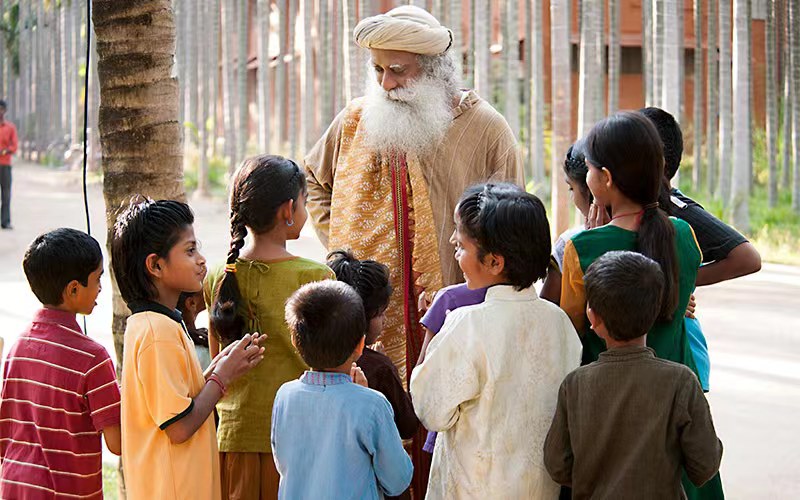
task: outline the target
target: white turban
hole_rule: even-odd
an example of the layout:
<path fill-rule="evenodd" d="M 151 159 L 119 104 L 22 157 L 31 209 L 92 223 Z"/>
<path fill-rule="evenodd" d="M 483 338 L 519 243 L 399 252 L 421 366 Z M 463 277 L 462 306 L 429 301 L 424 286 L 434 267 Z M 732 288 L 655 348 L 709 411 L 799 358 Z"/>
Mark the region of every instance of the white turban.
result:
<path fill-rule="evenodd" d="M 439 55 L 447 51 L 452 43 L 452 33 L 450 29 L 442 26 L 434 16 L 419 7 L 408 5 L 404 5 L 391 10 L 387 13 L 363 19 L 354 29 L 354 38 L 357 45 L 364 48 L 369 48 L 400 51 L 423 55 Z"/>

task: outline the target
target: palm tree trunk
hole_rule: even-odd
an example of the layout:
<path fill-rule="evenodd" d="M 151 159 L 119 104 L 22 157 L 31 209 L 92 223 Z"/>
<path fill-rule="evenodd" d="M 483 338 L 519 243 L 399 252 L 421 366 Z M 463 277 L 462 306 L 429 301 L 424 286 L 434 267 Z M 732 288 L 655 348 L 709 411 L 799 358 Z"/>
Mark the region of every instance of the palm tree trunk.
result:
<path fill-rule="evenodd" d="M 72 59 L 75 63 L 69 76 L 72 82 L 72 93 L 70 113 L 71 137 L 73 143 L 77 143 L 82 140 L 79 132 L 81 120 L 80 105 L 82 99 L 83 85 L 79 70 L 84 58 L 84 52 L 80 49 L 85 46 L 80 34 L 83 25 L 82 18 L 82 10 L 83 0 L 72 0 L 71 6 L 72 28 L 71 42 L 72 44 Z"/>
<path fill-rule="evenodd" d="M 782 132 L 782 176 L 781 185 L 785 188 L 790 185 L 791 157 L 792 107 L 791 70 L 791 27 L 789 17 L 789 0 L 783 0 L 782 11 L 784 21 L 784 38 L 782 46 L 783 62 L 782 61 L 783 72 L 782 117 L 783 115 Z"/>
<path fill-rule="evenodd" d="M 582 2 L 581 13 L 581 31 L 580 54 L 578 121 L 578 135 L 583 136 L 588 132 L 594 123 L 600 119 L 602 115 L 598 111 L 597 100 L 602 99 L 601 84 L 602 75 L 601 71 L 602 45 L 602 30 L 599 24 L 601 6 L 599 2 Z"/>
<path fill-rule="evenodd" d="M 573 138 L 571 121 L 571 45 L 570 41 L 571 21 L 569 14 L 569 0 L 550 0 L 551 22 L 551 61 L 552 119 L 553 141 L 551 149 L 551 198 L 552 202 L 551 219 L 555 233 L 559 234 L 567 229 L 569 222 L 568 195 L 562 166 L 563 157 Z"/>
<path fill-rule="evenodd" d="M 235 44 L 234 39 L 234 30 L 227 29 L 224 33 L 224 39 L 222 43 L 222 63 L 223 93 L 225 148 L 229 163 L 229 172 L 233 173 L 237 167 L 236 146 L 236 111 L 233 56 Z M 222 17 L 221 26 L 230 26 L 235 24 L 235 18 L 233 8 L 235 0 L 222 0 L 222 8 L 221 13 Z"/>
<path fill-rule="evenodd" d="M 519 2 L 515 0 L 506 0 L 503 4 L 504 9 L 503 38 L 504 71 L 506 75 L 505 82 L 505 98 L 504 115 L 515 136 L 519 139 L 520 133 L 519 103 L 520 99 L 519 90 L 519 43 L 518 30 Z"/>
<path fill-rule="evenodd" d="M 664 16 L 665 12 L 665 7 L 664 2 L 670 0 L 654 0 L 652 9 L 653 21 L 653 86 L 654 90 L 653 95 L 655 106 L 662 106 L 663 67 L 665 22 Z"/>
<path fill-rule="evenodd" d="M 220 59 L 219 55 L 220 47 L 220 0 L 209 0 L 210 4 L 211 37 L 210 50 L 210 64 L 211 71 L 209 100 L 210 102 L 211 134 L 210 138 L 211 144 L 211 151 L 212 157 L 217 156 L 217 136 L 219 129 L 218 119 L 219 115 L 218 112 L 220 81 Z"/>
<path fill-rule="evenodd" d="M 304 151 L 309 151 L 313 146 L 317 138 L 317 128 L 315 124 L 315 114 L 314 69 L 313 50 L 314 44 L 312 39 L 313 15 L 313 0 L 303 0 L 303 38 L 304 42 L 303 53 L 303 86 L 304 90 L 302 95 L 303 121 L 302 127 L 303 145 Z"/>
<path fill-rule="evenodd" d="M 200 29 L 200 10 L 206 2 L 192 4 L 185 14 L 187 19 L 185 24 L 186 30 L 186 70 L 187 76 L 186 81 L 187 105 L 186 120 L 199 130 L 200 124 L 198 112 L 198 89 L 200 85 L 198 55 L 200 39 L 206 37 L 204 30 Z M 197 145 L 197 137 L 193 129 L 190 126 L 188 137 L 190 139 L 184 142 L 188 145 Z"/>
<path fill-rule="evenodd" d="M 210 48 L 213 44 L 213 40 L 207 35 L 210 31 L 210 25 L 213 21 L 211 17 L 211 10 L 214 2 L 203 2 L 196 7 L 199 13 L 196 18 L 194 41 L 195 45 L 197 75 L 199 86 L 197 125 L 200 139 L 199 152 L 199 161 L 197 173 L 197 187 L 195 195 L 201 197 L 207 197 L 209 193 L 208 130 L 207 125 L 210 100 L 209 76 L 212 70 L 209 64 L 209 58 Z"/>
<path fill-rule="evenodd" d="M 332 88 L 334 83 L 332 74 L 333 44 L 333 31 L 330 25 L 331 21 L 330 8 L 328 0 L 318 0 L 318 23 L 318 35 L 320 39 L 320 47 L 318 59 L 319 66 L 318 77 L 320 84 L 320 93 L 321 121 L 323 129 L 327 129 L 328 125 L 334 118 L 334 108 Z"/>
<path fill-rule="evenodd" d="M 473 50 L 475 63 L 474 68 L 474 86 L 477 93 L 486 100 L 491 101 L 492 97 L 491 93 L 490 66 L 489 56 L 491 15 L 489 2 L 474 1 L 474 16 L 472 29 L 475 31 Z"/>
<path fill-rule="evenodd" d="M 793 168 L 792 191 L 792 206 L 795 213 L 800 213 L 800 0 L 789 0 L 789 19 L 791 35 L 790 43 L 791 65 L 791 73 L 792 109 L 792 158 Z"/>
<path fill-rule="evenodd" d="M 54 27 L 53 38 L 53 56 L 54 66 L 53 70 L 54 82 L 54 90 L 53 94 L 54 98 L 53 108 L 56 119 L 52 121 L 56 133 L 55 138 L 61 141 L 63 138 L 63 133 L 65 129 L 64 104 L 64 63 L 65 57 L 63 39 L 64 28 L 62 24 L 63 12 L 66 8 L 65 6 L 51 3 L 52 17 Z M 2 86 L 2 81 L 0 78 L 0 86 Z"/>
<path fill-rule="evenodd" d="M 346 66 L 349 70 L 347 74 L 348 85 L 346 87 L 347 93 L 345 103 L 361 95 L 363 79 L 362 75 L 363 63 L 361 56 L 363 52 L 357 45 L 350 40 L 350 35 L 358 22 L 357 4 L 356 0 L 347 0 L 342 2 L 343 7 L 347 9 L 347 13 L 344 17 L 347 23 L 344 30 L 344 47 L 346 47 L 346 55 L 348 59 Z"/>
<path fill-rule="evenodd" d="M 700 176 L 702 160 L 702 129 L 703 97 L 702 93 L 703 87 L 702 34 L 702 0 L 694 0 L 693 8 L 694 12 L 694 25 L 695 43 L 693 55 L 694 58 L 693 77 L 693 162 L 692 181 L 694 190 L 698 192 L 700 188 L 701 176 Z"/>
<path fill-rule="evenodd" d="M 620 0 L 609 0 L 608 9 L 609 7 L 608 70 L 608 102 L 607 115 L 616 112 L 619 108 L 619 87 L 621 68 L 620 22 Z"/>
<path fill-rule="evenodd" d="M 70 148 L 76 139 L 72 132 L 72 101 L 74 80 L 72 76 L 73 70 L 76 61 L 72 56 L 72 34 L 74 30 L 72 22 L 72 10 L 66 4 L 62 4 L 61 8 L 63 25 L 62 36 L 62 45 L 64 66 L 63 71 L 64 76 L 63 80 L 64 84 L 63 98 L 64 106 L 64 119 L 63 126 L 64 132 L 69 134 L 67 147 Z"/>
<path fill-rule="evenodd" d="M 337 112 L 346 106 L 346 87 L 345 74 L 346 70 L 345 63 L 345 56 L 346 48 L 351 40 L 351 33 L 345 33 L 344 2 L 347 0 L 334 0 L 335 18 L 335 25 L 336 35 L 334 47 L 334 51 L 336 64 L 334 65 L 335 91 L 335 111 Z M 292 33 L 290 28 L 289 33 Z"/>
<path fill-rule="evenodd" d="M 298 83 L 298 75 L 297 52 L 295 46 L 295 30 L 298 8 L 297 0 L 289 0 L 288 21 L 288 52 L 290 56 L 287 66 L 287 70 L 288 78 L 287 82 L 288 88 L 288 123 L 287 130 L 289 142 L 289 153 L 292 158 L 297 158 L 299 154 L 298 128 L 297 124 L 298 118 L 298 101 L 297 97 Z"/>
<path fill-rule="evenodd" d="M 660 85 L 662 90 L 661 107 L 675 117 L 677 121 L 681 121 L 680 87 L 684 84 L 681 75 L 681 60 L 680 53 L 683 49 L 682 31 L 677 28 L 683 17 L 678 15 L 683 7 L 683 0 L 664 0 L 662 4 L 663 14 L 663 29 Z M 678 173 L 675 174 L 674 183 L 679 184 Z"/>
<path fill-rule="evenodd" d="M 257 8 L 258 32 L 257 42 L 258 54 L 258 105 L 259 111 L 258 115 L 259 131 L 258 144 L 261 151 L 266 152 L 270 150 L 271 85 L 270 72 L 269 40 L 270 36 L 269 24 L 270 6 L 270 0 L 258 0 Z"/>
<path fill-rule="evenodd" d="M 248 52 L 247 48 L 249 20 L 249 0 L 239 0 L 238 17 L 238 52 L 237 63 L 238 101 L 238 113 L 239 125 L 238 129 L 237 158 L 241 160 L 246 156 L 246 149 L 249 132 L 248 94 L 247 89 L 248 71 L 247 67 L 248 61 Z"/>
<path fill-rule="evenodd" d="M 725 207 L 729 201 L 731 184 L 731 164 L 733 121 L 731 95 L 732 84 L 731 75 L 731 7 L 730 0 L 719 0 L 719 72 L 720 76 L 719 83 L 720 112 L 719 137 L 719 148 L 720 170 L 718 193 Z"/>
<path fill-rule="evenodd" d="M 543 27 L 543 8 L 541 0 L 531 0 L 530 5 L 530 15 L 531 29 L 529 33 L 530 40 L 527 46 L 529 54 L 531 81 L 529 88 L 530 98 L 528 131 L 529 139 L 529 152 L 531 165 L 530 169 L 535 189 L 541 194 L 546 193 L 544 133 L 545 123 L 544 106 L 545 102 L 544 87 Z"/>
<path fill-rule="evenodd" d="M 749 232 L 749 202 L 750 168 L 752 157 L 751 133 L 750 86 L 751 73 L 750 68 L 750 0 L 734 0 L 734 37 L 733 41 L 734 55 L 733 77 L 734 129 L 734 160 L 731 191 L 731 197 L 729 206 L 732 211 L 732 222 L 741 232 Z"/>
<path fill-rule="evenodd" d="M 179 86 L 179 120 L 182 127 L 185 120 L 185 105 L 186 101 L 185 97 L 186 81 L 186 23 L 187 15 L 186 10 L 192 7 L 188 4 L 191 0 L 174 0 L 174 16 L 176 24 L 176 53 L 177 75 Z"/>
<path fill-rule="evenodd" d="M 8 87 L 6 84 L 6 47 L 4 34 L 0 34 L 0 54 L 4 57 L 0 57 L 0 95 L 5 96 Z M 0 0 L 0 20 L 4 20 L 6 10 L 4 0 Z M 9 75 L 12 72 L 8 71 Z"/>
<path fill-rule="evenodd" d="M 714 196 L 717 186 L 717 154 L 718 148 L 717 135 L 719 129 L 718 112 L 718 88 L 718 77 L 719 77 L 717 44 L 718 44 L 716 0 L 708 0 L 707 23 L 707 48 L 706 59 L 708 82 L 706 89 L 707 109 L 706 122 L 707 180 L 708 192 L 710 196 Z"/>
<path fill-rule="evenodd" d="M 766 25 L 766 52 L 765 56 L 766 62 L 766 128 L 767 156 L 769 169 L 768 202 L 770 207 L 775 207 L 777 203 L 777 145 L 778 123 L 777 94 L 778 77 L 777 73 L 776 20 L 778 12 L 777 0 L 770 0 L 767 10 Z"/>
<path fill-rule="evenodd" d="M 286 67 L 285 58 L 287 51 L 286 41 L 289 24 L 285 7 L 286 3 L 285 0 L 279 0 L 279 11 L 278 21 L 279 31 L 278 35 L 279 45 L 279 50 L 277 58 L 275 103 L 276 115 L 277 142 L 278 150 L 282 151 L 285 145 L 286 129 Z M 330 26 L 325 28 L 329 30 Z"/>
<path fill-rule="evenodd" d="M 653 30 L 652 7 L 652 0 L 642 0 L 642 51 L 643 55 L 642 60 L 643 65 L 642 69 L 642 73 L 644 77 L 644 82 L 645 106 L 654 106 L 653 71 Z"/>
<path fill-rule="evenodd" d="M 175 49 L 175 23 L 170 0 L 153 0 L 147 3 L 121 2 L 117 0 L 93 0 L 93 19 L 97 34 L 102 100 L 100 126 L 104 176 L 103 182 L 109 245 L 112 240 L 113 227 L 119 211 L 134 193 L 157 199 L 185 199 L 182 164 L 181 127 L 178 121 L 178 81 L 171 76 Z M 114 311 L 112 329 L 117 356 L 117 366 L 121 369 L 123 340 L 127 310 L 118 293 L 116 282 L 112 279 Z M 150 36 L 139 36 L 145 29 Z M 146 66 L 135 61 L 146 61 Z M 114 118 L 125 115 L 124 120 Z"/>
<path fill-rule="evenodd" d="M 449 0 L 449 16 L 451 21 L 449 26 L 453 34 L 453 49 L 455 53 L 457 73 L 460 79 L 464 77 L 463 62 L 463 58 L 466 45 L 463 36 L 461 18 L 463 7 L 463 0 Z"/>

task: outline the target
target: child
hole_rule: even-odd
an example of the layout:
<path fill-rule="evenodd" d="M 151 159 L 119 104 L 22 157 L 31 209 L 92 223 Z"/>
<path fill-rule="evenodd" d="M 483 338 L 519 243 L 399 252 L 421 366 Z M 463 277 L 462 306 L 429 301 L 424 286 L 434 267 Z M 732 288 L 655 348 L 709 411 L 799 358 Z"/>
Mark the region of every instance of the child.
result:
<path fill-rule="evenodd" d="M 362 299 L 366 316 L 367 326 L 365 342 L 366 346 L 374 345 L 379 339 L 383 326 L 386 310 L 392 290 L 389 280 L 389 272 L 387 267 L 373 260 L 358 260 L 351 252 L 341 250 L 332 252 L 328 256 L 328 266 L 335 272 L 337 280 L 352 286 Z M 369 383 L 369 387 L 382 393 L 390 403 L 394 412 L 394 419 L 402 439 L 410 439 L 416 434 L 419 424 L 410 397 L 403 387 L 397 369 L 387 356 L 369 347 L 365 347 L 357 364 L 363 371 Z"/>
<path fill-rule="evenodd" d="M 568 229 L 559 236 L 553 246 L 553 256 L 555 265 L 550 265 L 540 296 L 558 305 L 560 301 L 561 283 L 564 253 L 567 241 L 583 230 L 589 228 L 589 216 L 592 209 L 594 199 L 586 183 L 587 168 L 583 151 L 583 140 L 578 140 L 567 151 L 563 167 L 571 198 L 576 209 L 581 213 L 584 223 L 580 226 Z"/>
<path fill-rule="evenodd" d="M 90 235 L 74 229 L 60 228 L 37 237 L 25 252 L 23 268 L 31 289 L 43 306 L 36 314 L 31 324 L 12 347 L 6 360 L 0 414 L 0 498 L 37 498 L 59 496 L 102 498 L 101 433 L 111 453 L 120 455 L 120 395 L 113 364 L 106 349 L 82 333 L 75 314 L 90 315 L 101 289 L 103 262 L 100 246 Z"/>
<path fill-rule="evenodd" d="M 211 361 L 209 349 L 208 332 L 207 328 L 196 328 L 196 324 L 197 315 L 206 309 L 205 303 L 201 292 L 189 293 L 183 292 L 180 296 L 177 309 L 180 311 L 185 325 L 189 335 L 193 342 L 198 359 L 203 370 L 207 369 Z"/>
<path fill-rule="evenodd" d="M 410 486 L 413 472 L 411 461 L 404 449 L 393 418 L 391 406 L 383 395 L 370 389 L 354 362 L 362 355 L 367 327 L 362 301 L 353 288 L 341 282 L 325 281 L 305 285 L 292 295 L 286 306 L 286 317 L 293 342 L 310 369 L 297 380 L 284 384 L 277 393 L 272 418 L 271 442 L 277 468 L 280 474 L 280 499 L 337 498 L 379 499 L 386 495 L 397 496 Z"/>
<path fill-rule="evenodd" d="M 648 346 L 654 349 L 658 357 L 685 364 L 696 371 L 686 337 L 683 318 L 700 264 L 700 252 L 690 226 L 681 220 L 668 218 L 657 203 L 663 172 L 663 155 L 660 141 L 653 125 L 639 113 L 622 112 L 598 122 L 586 136 L 584 152 L 588 168 L 587 183 L 599 207 L 611 209 L 611 223 L 574 235 L 565 248 L 560 305 L 570 317 L 583 342 L 583 365 L 595 361 L 606 346 L 599 337 L 587 327 L 586 304 L 583 277 L 587 268 L 594 260 L 608 251 L 617 250 L 638 251 L 659 263 L 665 276 L 665 285 L 658 319 L 647 337 Z"/>
<path fill-rule="evenodd" d="M 759 253 L 747 239 L 735 230 L 715 217 L 694 201 L 669 184 L 679 169 L 683 149 L 683 141 L 680 127 L 672 115 L 660 108 L 650 107 L 638 110 L 655 125 L 663 145 L 665 162 L 664 175 L 666 186 L 662 188 L 660 200 L 668 214 L 688 222 L 694 230 L 702 255 L 703 264 L 698 271 L 696 286 L 708 285 L 756 272 L 760 269 L 761 261 Z M 688 338 L 698 372 L 701 385 L 705 391 L 709 391 L 710 365 L 707 344 L 699 323 L 692 315 L 684 320 L 686 325 Z"/>
<path fill-rule="evenodd" d="M 260 336 L 254 333 L 233 344 L 213 360 L 204 375 L 197 360 L 192 342 L 183 326 L 181 314 L 176 309 L 181 293 L 200 291 L 206 272 L 205 258 L 199 253 L 192 225 L 194 218 L 189 206 L 181 202 L 147 200 L 133 203 L 117 218 L 112 241 L 112 260 L 114 273 L 123 299 L 133 314 L 127 319 L 122 376 L 122 445 L 127 495 L 132 500 L 163 498 L 220 499 L 220 473 L 212 413 L 214 406 L 234 381 L 264 359 Z"/>
<path fill-rule="evenodd" d="M 425 427 L 438 433 L 426 498 L 554 498 L 558 493 L 558 486 L 545 473 L 542 458 L 542 447 L 549 422 L 555 409 L 558 385 L 566 374 L 578 365 L 581 345 L 568 318 L 557 306 L 538 298 L 532 284 L 544 277 L 550 258 L 550 233 L 544 207 L 539 199 L 510 184 L 488 184 L 466 192 L 457 205 L 455 221 L 456 258 L 470 290 L 488 288 L 483 304 L 458 308 L 448 314 L 441 331 L 430 341 L 424 361 L 412 372 L 410 387 L 416 412 Z"/>
<path fill-rule="evenodd" d="M 217 435 L 221 458 L 223 497 L 277 498 L 279 478 L 271 455 L 269 426 L 275 394 L 283 383 L 298 378 L 307 367 L 292 344 L 284 316 L 285 301 L 305 283 L 334 278 L 333 272 L 323 264 L 293 255 L 286 250 L 286 241 L 298 239 L 307 218 L 305 177 L 296 163 L 280 156 L 262 155 L 245 160 L 233 177 L 230 200 L 231 242 L 226 264 L 211 273 L 204 286 L 205 299 L 210 311 L 210 354 L 240 339 L 245 332 L 266 332 L 267 361 L 231 386 L 227 397 L 217 404 L 219 419 Z"/>
<path fill-rule="evenodd" d="M 592 328 L 606 343 L 608 350 L 600 354 L 598 360 L 569 374 L 560 386 L 558 404 L 544 447 L 545 465 L 552 478 L 561 484 L 571 486 L 573 498 L 686 498 L 680 482 L 683 468 L 694 484 L 701 485 L 715 475 L 720 465 L 722 446 L 715 432 L 708 404 L 694 374 L 685 366 L 657 358 L 646 344 L 645 337 L 659 313 L 665 280 L 663 273 L 656 262 L 638 253 L 623 251 L 606 252 L 589 266 L 585 278 L 588 317 Z"/>

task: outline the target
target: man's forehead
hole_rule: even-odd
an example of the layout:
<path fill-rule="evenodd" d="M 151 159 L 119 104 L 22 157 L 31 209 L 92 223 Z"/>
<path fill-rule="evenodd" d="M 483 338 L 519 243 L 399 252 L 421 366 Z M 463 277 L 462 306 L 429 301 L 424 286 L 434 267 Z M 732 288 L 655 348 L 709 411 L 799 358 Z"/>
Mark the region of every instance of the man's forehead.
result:
<path fill-rule="evenodd" d="M 373 64 L 383 66 L 391 66 L 395 65 L 400 66 L 413 66 L 418 64 L 417 55 L 409 52 L 375 49 L 371 49 L 371 60 Z"/>

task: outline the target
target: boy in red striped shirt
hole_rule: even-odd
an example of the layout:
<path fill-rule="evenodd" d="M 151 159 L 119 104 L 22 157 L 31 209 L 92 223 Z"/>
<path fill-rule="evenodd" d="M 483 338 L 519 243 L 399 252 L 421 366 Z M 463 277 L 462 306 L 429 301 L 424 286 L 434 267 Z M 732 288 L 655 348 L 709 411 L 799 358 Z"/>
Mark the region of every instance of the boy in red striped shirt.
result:
<path fill-rule="evenodd" d="M 91 314 L 101 288 L 100 279 L 104 269 L 100 246 L 92 237 L 78 230 L 61 228 L 37 237 L 27 250 L 23 262 L 24 271 L 32 290 L 44 307 L 37 312 L 31 324 L 11 349 L 6 360 L 0 410 L 0 498 L 52 498 L 58 496 L 93 499 L 102 497 L 101 433 L 111 453 L 120 454 L 120 395 L 113 364 L 105 348 L 82 333 L 75 314 Z"/>

